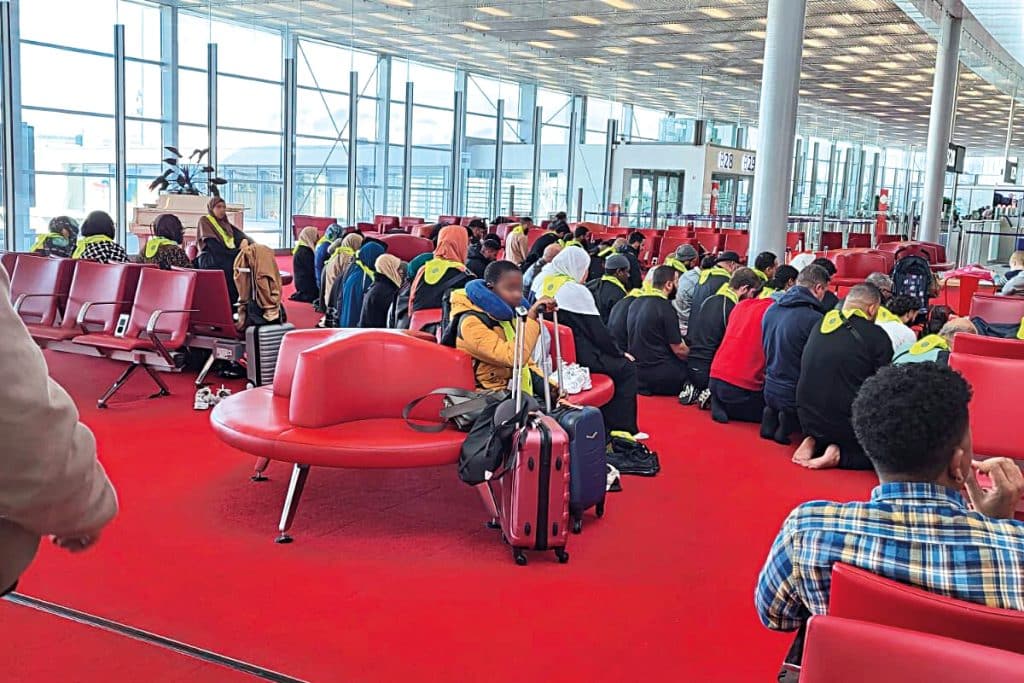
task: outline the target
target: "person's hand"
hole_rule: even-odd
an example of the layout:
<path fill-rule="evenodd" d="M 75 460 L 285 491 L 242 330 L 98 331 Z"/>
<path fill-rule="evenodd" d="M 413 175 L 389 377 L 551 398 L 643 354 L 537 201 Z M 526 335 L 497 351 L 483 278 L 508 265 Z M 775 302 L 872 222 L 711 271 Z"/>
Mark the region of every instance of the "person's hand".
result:
<path fill-rule="evenodd" d="M 528 317 L 533 320 L 537 320 L 541 311 L 549 313 L 558 309 L 554 299 L 550 297 L 540 297 L 534 304 L 528 312 Z"/>
<path fill-rule="evenodd" d="M 627 352 L 628 353 L 624 353 L 624 357 L 628 360 L 632 362 L 636 362 L 634 361 L 636 360 L 634 356 Z"/>
<path fill-rule="evenodd" d="M 1009 458 L 998 457 L 985 460 L 972 462 L 972 469 L 965 482 L 968 495 L 975 509 L 989 517 L 1007 519 L 1012 519 L 1024 489 L 1024 478 L 1018 465 Z M 975 475 L 975 471 L 990 477 L 992 482 L 991 488 L 982 488 Z"/>
<path fill-rule="evenodd" d="M 86 550 L 97 543 L 101 533 L 97 531 L 86 535 L 63 537 L 51 536 L 51 542 L 56 546 L 73 553 L 77 553 Z"/>

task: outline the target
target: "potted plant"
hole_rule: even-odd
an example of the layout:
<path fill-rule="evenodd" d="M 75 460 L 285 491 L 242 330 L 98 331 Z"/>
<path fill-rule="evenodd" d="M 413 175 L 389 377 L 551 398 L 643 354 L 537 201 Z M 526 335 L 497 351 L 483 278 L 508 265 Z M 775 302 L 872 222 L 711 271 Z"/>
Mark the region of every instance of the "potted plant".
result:
<path fill-rule="evenodd" d="M 203 164 L 203 160 L 209 152 L 209 148 L 203 149 L 196 149 L 189 155 L 186 163 L 182 163 L 183 156 L 176 147 L 168 146 L 164 148 L 170 155 L 162 160 L 166 168 L 162 174 L 153 179 L 149 186 L 149 191 L 165 192 L 171 194 L 220 196 L 219 187 L 227 184 L 227 180 L 216 176 L 216 169 L 208 164 Z"/>

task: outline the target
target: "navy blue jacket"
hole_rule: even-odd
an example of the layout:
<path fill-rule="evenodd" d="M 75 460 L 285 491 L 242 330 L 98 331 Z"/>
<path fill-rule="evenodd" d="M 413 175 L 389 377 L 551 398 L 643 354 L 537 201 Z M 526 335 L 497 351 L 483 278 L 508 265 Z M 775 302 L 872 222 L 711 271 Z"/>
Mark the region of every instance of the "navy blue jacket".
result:
<path fill-rule="evenodd" d="M 813 328 L 820 323 L 823 316 L 820 303 L 806 287 L 794 286 L 784 294 L 766 311 L 762 322 L 763 340 L 766 362 L 764 393 L 772 406 L 796 409 L 796 388 L 800 377 L 802 353 Z"/>

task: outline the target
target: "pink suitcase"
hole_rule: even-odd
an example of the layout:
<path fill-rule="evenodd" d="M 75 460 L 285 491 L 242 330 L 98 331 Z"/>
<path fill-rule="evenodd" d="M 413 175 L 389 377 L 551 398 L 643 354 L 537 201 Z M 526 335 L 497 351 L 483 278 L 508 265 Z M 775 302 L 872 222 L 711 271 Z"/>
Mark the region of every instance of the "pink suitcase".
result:
<path fill-rule="evenodd" d="M 569 556 L 565 549 L 570 525 L 570 495 L 569 436 L 555 419 L 538 411 L 531 411 L 513 434 L 511 448 L 502 466 L 488 482 L 498 513 L 498 520 L 505 542 L 511 546 L 517 565 L 527 565 L 526 550 L 553 550 L 560 563 L 568 562 Z M 521 338 L 521 319 L 517 318 L 517 339 Z M 517 348 L 516 364 L 521 363 L 522 350 Z M 520 390 L 516 395 L 517 407 L 523 404 Z M 546 395 L 546 403 L 550 410 L 550 395 Z"/>

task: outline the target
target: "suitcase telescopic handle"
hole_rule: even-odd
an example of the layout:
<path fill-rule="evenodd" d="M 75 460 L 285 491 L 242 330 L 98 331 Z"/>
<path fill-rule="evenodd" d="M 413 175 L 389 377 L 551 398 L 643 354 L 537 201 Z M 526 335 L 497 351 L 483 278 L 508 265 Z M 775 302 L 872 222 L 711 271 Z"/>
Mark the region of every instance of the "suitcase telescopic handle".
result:
<path fill-rule="evenodd" d="M 558 313 L 557 308 L 553 311 L 553 332 L 555 351 L 556 353 L 555 358 L 558 388 L 560 392 L 564 391 L 563 374 L 563 360 L 560 339 Z"/>

